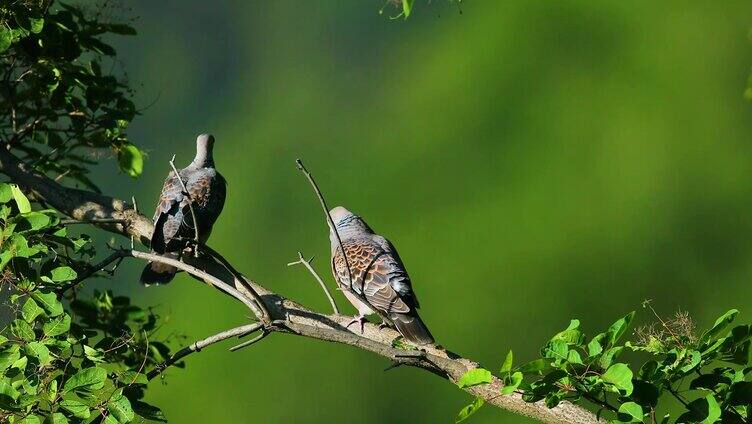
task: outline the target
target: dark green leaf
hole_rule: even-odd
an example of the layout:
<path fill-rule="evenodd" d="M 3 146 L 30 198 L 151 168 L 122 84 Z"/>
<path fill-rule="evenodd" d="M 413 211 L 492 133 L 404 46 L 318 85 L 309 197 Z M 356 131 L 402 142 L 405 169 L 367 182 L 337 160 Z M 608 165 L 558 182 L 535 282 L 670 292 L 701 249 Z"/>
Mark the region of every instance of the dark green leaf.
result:
<path fill-rule="evenodd" d="M 713 337 L 720 333 L 724 328 L 734 320 L 737 315 L 738 315 L 739 311 L 735 309 L 731 309 L 724 314 L 716 320 L 713 326 L 701 336 L 700 341 L 704 343 L 708 341 Z"/>
<path fill-rule="evenodd" d="M 517 371 L 510 376 L 504 379 L 504 385 L 501 389 L 501 394 L 506 395 L 510 394 L 516 390 L 523 381 L 523 375 L 521 372 Z"/>
<path fill-rule="evenodd" d="M 550 368 L 549 360 L 541 359 L 534 360 L 520 366 L 517 370 L 525 374 L 540 372 Z"/>
<path fill-rule="evenodd" d="M 20 358 L 20 348 L 18 344 L 13 344 L 0 350 L 0 371 L 3 371 L 10 367 L 12 364 Z"/>

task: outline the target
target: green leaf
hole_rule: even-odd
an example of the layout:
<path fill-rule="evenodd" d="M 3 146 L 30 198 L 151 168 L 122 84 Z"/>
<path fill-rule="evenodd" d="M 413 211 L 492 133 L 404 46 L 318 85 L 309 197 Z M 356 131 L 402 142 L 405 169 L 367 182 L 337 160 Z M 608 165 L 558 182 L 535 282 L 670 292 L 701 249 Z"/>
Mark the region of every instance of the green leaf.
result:
<path fill-rule="evenodd" d="M 18 207 L 20 213 L 26 213 L 31 212 L 31 206 L 29 200 L 19 188 L 16 184 L 11 184 L 11 189 L 13 197 Z"/>
<path fill-rule="evenodd" d="M 464 421 L 480 409 L 485 403 L 484 399 L 477 396 L 473 403 L 464 407 L 458 414 L 456 418 L 455 423 L 459 423 Z"/>
<path fill-rule="evenodd" d="M 63 314 L 43 324 L 42 329 L 45 337 L 52 337 L 60 335 L 65 333 L 69 331 L 71 322 L 71 317 L 67 314 Z"/>
<path fill-rule="evenodd" d="M 738 315 L 739 311 L 735 309 L 731 309 L 724 314 L 716 320 L 712 328 L 705 332 L 700 338 L 700 342 L 704 343 L 709 341 L 713 337 L 719 333 L 729 324 L 734 320 L 737 315 Z"/>
<path fill-rule="evenodd" d="M 28 356 L 32 357 L 37 359 L 40 366 L 46 365 L 51 362 L 51 358 L 49 350 L 44 344 L 35 341 L 28 343 L 25 347 L 25 351 Z"/>
<path fill-rule="evenodd" d="M 520 366 L 517 370 L 524 374 L 541 372 L 551 367 L 548 360 L 540 358 L 542 359 L 537 359 L 529 362 Z"/>
<path fill-rule="evenodd" d="M 15 221 L 18 223 L 16 230 L 20 233 L 39 231 L 40 230 L 49 227 L 52 222 L 52 219 L 50 215 L 44 213 L 32 211 L 19 215 Z"/>
<path fill-rule="evenodd" d="M 521 372 L 517 371 L 507 378 L 504 379 L 504 385 L 501 389 L 501 394 L 506 395 L 510 394 L 516 390 L 523 381 L 523 375 Z"/>
<path fill-rule="evenodd" d="M 118 377 L 118 381 L 123 384 L 128 386 L 135 384 L 140 385 L 144 385 L 148 384 L 148 380 L 146 375 L 130 370 L 121 373 Z"/>
<path fill-rule="evenodd" d="M 126 144 L 119 149 L 118 154 L 118 162 L 121 170 L 132 177 L 137 177 L 142 173 L 143 167 L 143 156 L 140 150 L 135 146 L 131 144 Z"/>
<path fill-rule="evenodd" d="M 62 393 L 66 393 L 72 390 L 85 390 L 89 391 L 101 389 L 102 388 L 107 377 L 107 372 L 104 368 L 98 367 L 91 367 L 80 370 L 69 379 L 65 383 L 62 390 Z"/>
<path fill-rule="evenodd" d="M 11 329 L 13 334 L 19 338 L 25 341 L 31 341 L 35 339 L 35 334 L 33 329 L 29 323 L 25 321 L 20 319 L 15 319 L 11 324 Z"/>
<path fill-rule="evenodd" d="M 122 389 L 119 389 L 110 399 L 107 406 L 110 413 L 121 423 L 128 423 L 134 419 L 135 415 L 129 400 L 122 394 Z"/>
<path fill-rule="evenodd" d="M 60 407 L 70 413 L 75 417 L 85 419 L 89 418 L 91 414 L 88 406 L 84 403 L 79 400 L 72 398 L 65 398 L 60 403 Z"/>
<path fill-rule="evenodd" d="M 631 322 L 636 312 L 633 311 L 623 317 L 612 324 L 606 332 L 607 342 L 608 346 L 613 346 L 622 336 L 628 329 Z"/>
<path fill-rule="evenodd" d="M 132 405 L 135 412 L 138 416 L 152 421 L 167 422 L 166 418 L 164 414 L 159 408 L 144 402 L 140 401 L 133 401 Z"/>
<path fill-rule="evenodd" d="M 13 344 L 0 350 L 0 372 L 4 371 L 20 358 L 20 348 L 18 344 Z"/>
<path fill-rule="evenodd" d="M 28 415 L 23 419 L 19 421 L 18 420 L 18 424 L 41 424 L 41 420 L 38 416 L 31 414 L 33 415 Z"/>
<path fill-rule="evenodd" d="M 603 381 L 612 385 L 625 396 L 629 396 L 633 390 L 632 378 L 633 374 L 627 365 L 623 363 L 617 363 L 610 366 L 602 376 Z"/>
<path fill-rule="evenodd" d="M 626 402 L 620 406 L 617 414 L 618 422 L 623 423 L 643 423 L 643 411 L 641 406 L 633 402 Z"/>
<path fill-rule="evenodd" d="M 555 335 L 551 340 L 559 340 L 571 345 L 571 344 L 578 345 L 582 342 L 583 337 L 582 333 L 579 329 L 580 321 L 576 319 L 572 319 L 569 324 L 568 328 Z"/>
<path fill-rule="evenodd" d="M 37 304 L 32 298 L 28 298 L 24 304 L 21 309 L 21 314 L 23 318 L 26 322 L 31 323 L 41 314 L 44 312 Z"/>
<path fill-rule="evenodd" d="M 0 204 L 4 204 L 7 203 L 13 198 L 12 189 L 10 185 L 6 183 L 0 183 Z M 2 33 L 2 29 L 0 29 L 0 34 Z"/>
<path fill-rule="evenodd" d="M 54 292 L 45 293 L 37 290 L 31 293 L 32 298 L 52 317 L 58 316 L 63 313 L 63 306 L 59 300 L 58 301 L 57 296 Z"/>
<path fill-rule="evenodd" d="M 481 368 L 476 368 L 468 371 L 462 376 L 458 382 L 459 387 L 462 388 L 470 387 L 482 384 L 487 384 L 493 381 L 493 378 L 491 372 L 485 369 Z"/>
<path fill-rule="evenodd" d="M 605 333 L 600 333 L 591 339 L 587 346 L 588 352 L 588 357 L 593 357 L 599 355 L 603 350 L 602 342 L 606 337 Z"/>
<path fill-rule="evenodd" d="M 40 18 L 39 19 L 31 18 L 30 21 L 31 26 L 30 29 L 31 32 L 36 34 L 41 32 L 43 28 L 44 24 L 44 19 Z"/>
<path fill-rule="evenodd" d="M 77 278 L 77 273 L 71 268 L 67 266 L 63 266 L 55 268 L 51 271 L 51 278 L 53 282 L 60 282 L 71 281 Z"/>
<path fill-rule="evenodd" d="M 414 2 L 414 0 L 402 0 L 402 6 L 404 18 L 406 19 L 410 16 Z"/>
<path fill-rule="evenodd" d="M 67 418 L 62 413 L 56 412 L 47 417 L 46 421 L 45 419 L 45 424 L 68 424 L 69 422 Z"/>
<path fill-rule="evenodd" d="M 20 392 L 14 388 L 9 377 L 0 377 L 0 394 L 7 396 L 15 401 L 20 396 Z"/>
<path fill-rule="evenodd" d="M 720 417 L 722 412 L 713 394 L 709 394 L 704 398 L 697 399 L 689 403 L 687 408 L 689 411 L 682 414 L 677 421 L 682 423 L 687 422 L 698 422 L 702 424 L 711 424 L 716 422 Z"/>
<path fill-rule="evenodd" d="M 4 25 L 0 25 L 0 53 L 1 53 L 8 49 L 11 45 L 13 40 L 13 36 L 11 30 Z"/>
<path fill-rule="evenodd" d="M 500 370 L 500 374 L 507 374 L 511 371 L 513 363 L 513 352 L 510 350 L 506 356 L 506 357 L 502 365 Z"/>

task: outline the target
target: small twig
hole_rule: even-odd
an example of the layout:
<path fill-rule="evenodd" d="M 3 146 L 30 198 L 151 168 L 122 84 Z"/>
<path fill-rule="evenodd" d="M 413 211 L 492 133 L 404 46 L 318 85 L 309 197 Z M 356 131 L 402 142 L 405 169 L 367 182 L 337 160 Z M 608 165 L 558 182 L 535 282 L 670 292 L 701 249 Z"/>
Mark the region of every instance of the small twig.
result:
<path fill-rule="evenodd" d="M 329 209 L 323 196 L 313 177 L 303 164 L 301 159 L 297 158 L 296 162 L 298 169 L 305 175 L 312 187 L 324 211 L 329 226 L 331 230 L 335 235 L 348 272 L 349 284 L 352 289 L 353 284 L 352 274 L 348 259 L 339 234 L 329 212 Z"/>
<path fill-rule="evenodd" d="M 238 283 L 242 284 L 244 288 L 248 291 L 252 298 L 256 303 L 259 309 L 263 313 L 258 318 L 267 325 L 269 325 L 271 318 L 271 316 L 262 298 L 251 285 L 247 284 L 242 274 L 235 269 L 222 255 L 207 245 L 199 242 L 197 245 L 196 249 L 201 249 L 224 267 L 233 277 Z"/>
<path fill-rule="evenodd" d="M 64 293 L 76 286 L 85 280 L 89 278 L 98 272 L 103 271 L 110 263 L 120 260 L 129 255 L 125 251 L 117 250 L 103 260 L 97 264 L 92 266 L 88 271 L 83 274 L 79 276 L 73 281 L 59 289 L 59 293 Z"/>
<path fill-rule="evenodd" d="M 230 295 L 245 304 L 254 314 L 260 321 L 264 315 L 264 313 L 253 299 L 251 299 L 220 279 L 208 273 L 177 259 L 168 258 L 160 255 L 133 250 L 124 252 L 128 255 L 148 261 L 161 263 L 173 266 L 208 283 Z"/>
<path fill-rule="evenodd" d="M 229 350 L 233 352 L 243 348 L 246 347 L 250 346 L 260 341 L 270 334 L 272 332 L 265 329 L 264 329 L 261 334 L 252 339 L 232 347 Z"/>
<path fill-rule="evenodd" d="M 174 154 L 169 163 L 179 182 L 183 190 L 184 195 L 188 197 L 188 204 L 189 208 L 192 218 L 194 230 L 195 240 L 199 244 L 199 231 L 196 217 L 193 206 L 193 200 L 182 178 L 174 164 L 175 156 Z M 195 252 L 196 256 L 199 252 Z"/>
<path fill-rule="evenodd" d="M 210 345 L 230 338 L 243 336 L 254 332 L 263 327 L 262 323 L 255 323 L 230 329 L 195 342 L 190 345 L 183 348 L 177 352 L 164 362 L 158 365 L 147 374 L 148 381 L 162 373 L 165 369 L 179 361 L 186 356 L 192 353 L 197 352 Z"/>
<path fill-rule="evenodd" d="M 299 264 L 303 265 L 313 276 L 317 281 L 321 287 L 329 301 L 332 307 L 335 314 L 339 314 L 340 313 L 337 306 L 335 301 L 331 293 L 326 285 L 322 279 L 312 266 L 311 263 L 313 260 L 313 256 L 308 260 L 305 259 L 301 252 L 298 252 L 299 260 L 294 262 L 288 263 L 287 266 L 291 266 Z"/>

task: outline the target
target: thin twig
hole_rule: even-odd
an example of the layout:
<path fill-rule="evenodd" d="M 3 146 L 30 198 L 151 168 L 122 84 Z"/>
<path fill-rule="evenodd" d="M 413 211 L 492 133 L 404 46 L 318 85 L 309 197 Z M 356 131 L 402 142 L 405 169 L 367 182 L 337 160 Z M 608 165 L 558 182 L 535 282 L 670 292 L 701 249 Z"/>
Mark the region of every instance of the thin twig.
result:
<path fill-rule="evenodd" d="M 301 252 L 298 252 L 299 260 L 294 262 L 288 263 L 287 266 L 291 266 L 299 264 L 303 265 L 313 276 L 319 284 L 324 292 L 330 303 L 335 314 L 339 314 L 340 313 L 335 301 L 331 293 L 326 285 L 322 279 L 313 267 L 312 267 L 311 263 L 313 260 L 313 256 L 308 260 L 305 259 Z"/>
<path fill-rule="evenodd" d="M 257 305 L 262 314 L 259 318 L 265 325 L 269 325 L 271 318 L 271 316 L 261 297 L 251 285 L 245 284 L 245 280 L 242 274 L 235 269 L 222 255 L 207 245 L 199 242 L 198 244 L 199 248 L 209 255 L 223 266 L 227 271 L 231 273 L 236 280 L 245 287 Z"/>
<path fill-rule="evenodd" d="M 232 347 L 229 350 L 233 352 L 243 348 L 254 344 L 260 341 L 270 334 L 271 332 L 267 330 L 264 329 L 261 334 L 252 339 Z"/>
<path fill-rule="evenodd" d="M 64 293 L 73 288 L 85 280 L 89 278 L 98 272 L 102 271 L 110 264 L 129 255 L 121 250 L 117 250 L 110 255 L 106 258 L 97 264 L 90 267 L 88 271 L 78 276 L 75 280 L 71 282 L 59 289 L 59 293 Z"/>
<path fill-rule="evenodd" d="M 180 174 L 174 164 L 175 156 L 174 154 L 169 163 L 179 182 L 183 190 L 184 195 L 188 197 L 188 204 L 189 208 L 192 218 L 194 229 L 195 241 L 199 244 L 199 231 L 196 217 L 193 206 L 193 201 L 192 197 L 187 188 Z"/>
<path fill-rule="evenodd" d="M 251 299 L 220 279 L 202 270 L 178 260 L 154 254 L 133 250 L 131 251 L 125 251 L 129 255 L 141 259 L 173 266 L 204 281 L 209 284 L 214 286 L 240 301 L 250 309 L 259 320 L 265 315 L 253 299 Z"/>
<path fill-rule="evenodd" d="M 164 362 L 158 365 L 146 375 L 149 380 L 150 380 L 162 373 L 165 369 L 179 361 L 186 356 L 192 353 L 197 352 L 210 345 L 231 338 L 247 335 L 258 330 L 264 326 L 260 323 L 254 323 L 230 329 L 195 342 L 190 345 L 183 348 L 177 352 Z"/>
<path fill-rule="evenodd" d="M 329 209 L 323 196 L 311 173 L 307 170 L 303 164 L 301 159 L 297 158 L 296 162 L 298 169 L 305 175 L 312 187 L 320 203 L 326 217 L 331 230 L 335 235 L 348 272 L 348 274 L 350 289 L 353 285 L 352 274 L 348 259 L 339 234 L 329 212 Z"/>

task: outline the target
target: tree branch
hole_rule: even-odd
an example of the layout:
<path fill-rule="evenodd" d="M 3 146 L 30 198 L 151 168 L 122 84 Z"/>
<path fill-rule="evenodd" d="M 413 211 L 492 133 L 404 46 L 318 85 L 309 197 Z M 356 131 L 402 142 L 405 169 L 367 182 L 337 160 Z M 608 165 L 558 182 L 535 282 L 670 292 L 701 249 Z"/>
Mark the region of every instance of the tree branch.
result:
<path fill-rule="evenodd" d="M 260 323 L 254 323 L 230 329 L 195 342 L 190 345 L 183 348 L 177 352 L 164 362 L 156 367 L 148 373 L 147 378 L 150 380 L 161 374 L 165 369 L 179 361 L 186 356 L 195 352 L 198 352 L 210 345 L 234 337 L 242 337 L 258 330 L 264 326 Z"/>
<path fill-rule="evenodd" d="M 377 354 L 397 364 L 412 366 L 426 370 L 456 384 L 462 375 L 469 370 L 479 366 L 476 362 L 436 346 L 426 346 L 420 354 L 395 348 L 391 344 L 400 334 L 389 328 L 380 329 L 376 324 L 366 323 L 362 334 L 349 331 L 346 326 L 350 318 L 339 315 L 325 315 L 310 310 L 274 292 L 241 275 L 235 275 L 212 258 L 186 258 L 187 263 L 180 262 L 141 252 L 130 251 L 133 256 L 141 259 L 169 263 L 209 283 L 239 300 L 252 309 L 257 307 L 253 301 L 252 290 L 259 296 L 269 313 L 273 323 L 268 329 L 275 332 L 286 333 L 348 345 Z M 98 227 L 116 233 L 137 238 L 146 245 L 152 232 L 152 223 L 150 219 L 137 213 L 124 201 L 95 193 L 65 187 L 38 173 L 29 170 L 4 148 L 0 148 L 0 171 L 31 193 L 36 200 L 44 202 L 76 220 L 110 218 L 123 219 L 126 224 L 94 223 Z M 487 403 L 517 414 L 533 418 L 545 423 L 558 424 L 590 424 L 598 422 L 596 416 L 586 409 L 567 402 L 560 403 L 557 407 L 550 409 L 542 402 L 532 403 L 524 402 L 519 394 L 498 395 L 503 383 L 495 377 L 491 383 L 463 389 L 473 395 L 483 398 Z"/>
<path fill-rule="evenodd" d="M 332 307 L 334 314 L 338 314 L 340 313 L 335 301 L 331 293 L 326 285 L 322 279 L 312 266 L 311 263 L 313 261 L 313 257 L 308 260 L 305 259 L 301 252 L 298 252 L 299 260 L 294 262 L 288 263 L 287 266 L 291 266 L 299 264 L 303 265 L 313 276 L 319 284 L 324 292 Z"/>

